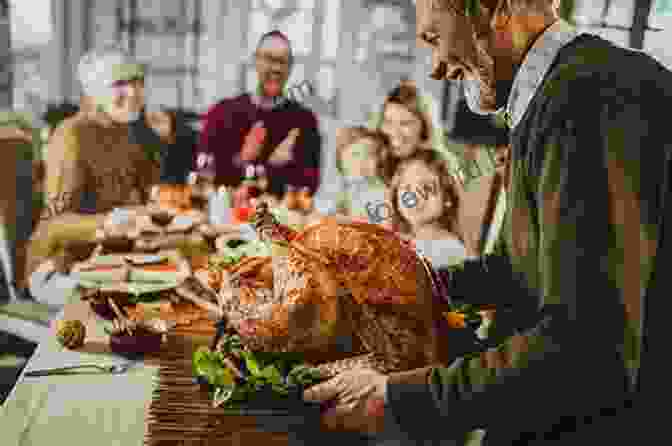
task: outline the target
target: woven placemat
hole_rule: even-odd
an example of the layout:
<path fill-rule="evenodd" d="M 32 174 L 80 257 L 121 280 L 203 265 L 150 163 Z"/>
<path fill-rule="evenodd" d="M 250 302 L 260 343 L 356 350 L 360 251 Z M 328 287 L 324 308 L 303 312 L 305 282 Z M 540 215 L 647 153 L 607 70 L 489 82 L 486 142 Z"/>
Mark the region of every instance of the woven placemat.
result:
<path fill-rule="evenodd" d="M 288 433 L 265 432 L 259 429 L 255 416 L 227 414 L 222 408 L 213 408 L 209 394 L 193 381 L 192 358 L 193 345 L 181 344 L 178 338 L 172 338 L 157 357 L 146 361 L 159 364 L 159 372 L 146 420 L 145 446 L 188 445 L 241 445 L 245 444 L 282 445 L 288 445 Z"/>

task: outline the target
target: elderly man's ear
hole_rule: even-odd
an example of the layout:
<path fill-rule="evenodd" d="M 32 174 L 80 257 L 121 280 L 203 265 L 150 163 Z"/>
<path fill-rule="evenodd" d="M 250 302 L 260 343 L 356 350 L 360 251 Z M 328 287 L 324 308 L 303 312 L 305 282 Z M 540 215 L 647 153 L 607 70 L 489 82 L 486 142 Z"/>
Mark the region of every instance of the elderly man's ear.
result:
<path fill-rule="evenodd" d="M 512 14 L 509 0 L 480 0 L 479 3 L 480 10 L 479 17 L 480 26 L 487 26 L 492 30 L 497 29 L 501 29 L 506 26 Z"/>
<path fill-rule="evenodd" d="M 170 144 L 174 144 L 176 140 L 176 117 L 173 112 L 161 111 L 153 111 L 149 112 L 146 112 L 145 116 L 146 124 L 156 132 L 164 143 Z"/>

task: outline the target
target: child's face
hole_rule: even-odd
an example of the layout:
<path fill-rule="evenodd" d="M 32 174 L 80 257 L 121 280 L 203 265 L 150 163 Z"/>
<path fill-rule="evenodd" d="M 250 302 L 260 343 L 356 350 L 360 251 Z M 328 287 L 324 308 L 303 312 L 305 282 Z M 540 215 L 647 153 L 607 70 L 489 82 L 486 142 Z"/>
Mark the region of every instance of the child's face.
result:
<path fill-rule="evenodd" d="M 370 139 L 361 139 L 347 146 L 343 152 L 341 160 L 344 172 L 346 176 L 355 177 L 375 177 L 377 174 L 377 166 L 379 161 L 377 155 L 376 146 L 376 142 Z"/>
<path fill-rule="evenodd" d="M 444 213 L 444 198 L 438 175 L 424 163 L 420 161 L 414 161 L 403 167 L 397 192 L 397 205 L 402 217 L 414 228 L 435 221 Z"/>

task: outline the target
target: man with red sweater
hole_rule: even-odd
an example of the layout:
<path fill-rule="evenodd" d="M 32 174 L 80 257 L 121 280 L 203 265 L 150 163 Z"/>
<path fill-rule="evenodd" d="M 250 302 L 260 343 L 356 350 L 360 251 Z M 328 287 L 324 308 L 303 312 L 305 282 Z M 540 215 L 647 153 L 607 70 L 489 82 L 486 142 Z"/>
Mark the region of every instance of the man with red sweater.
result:
<path fill-rule="evenodd" d="M 207 166 L 197 165 L 197 169 L 208 168 L 214 170 L 216 183 L 237 186 L 244 177 L 246 166 L 264 166 L 269 179 L 269 192 L 282 196 L 287 184 L 298 188 L 307 187 L 314 193 L 319 184 L 320 157 L 322 140 L 315 114 L 296 102 L 285 97 L 283 91 L 292 68 L 293 58 L 290 42 L 281 31 L 272 31 L 261 36 L 255 54 L 255 60 L 258 82 L 257 91 L 225 99 L 212 107 L 206 115 L 198 152 L 214 156 L 199 156 L 200 160 L 210 160 L 214 165 Z"/>

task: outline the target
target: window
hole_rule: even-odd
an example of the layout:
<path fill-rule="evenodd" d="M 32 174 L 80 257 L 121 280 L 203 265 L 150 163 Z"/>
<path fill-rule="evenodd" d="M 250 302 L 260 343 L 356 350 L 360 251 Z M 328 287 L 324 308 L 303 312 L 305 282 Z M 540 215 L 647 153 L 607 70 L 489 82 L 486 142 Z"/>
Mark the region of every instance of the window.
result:
<path fill-rule="evenodd" d="M 288 83 L 290 85 L 298 83 L 306 79 L 305 69 L 305 65 L 302 63 L 295 63 L 292 70 Z"/>
<path fill-rule="evenodd" d="M 606 16 L 602 17 L 607 0 L 580 0 L 576 2 L 574 14 L 577 25 L 584 24 L 595 24 L 599 23 L 604 19 L 605 23 L 609 25 L 614 25 L 628 28 L 632 26 L 634 10 L 634 0 L 612 0 Z"/>
<path fill-rule="evenodd" d="M 153 0 L 120 0 L 121 16 L 116 18 L 122 22 L 120 31 L 121 39 L 139 61 L 147 65 L 147 102 L 151 107 L 157 105 L 180 108 L 201 107 L 201 92 L 199 88 L 199 79 L 200 27 L 197 26 L 201 18 L 202 0 L 172 0 L 162 1 L 160 8 Z"/>
<path fill-rule="evenodd" d="M 649 20 L 649 27 L 654 28 L 663 29 L 663 31 L 648 30 L 645 32 L 644 45 L 644 50 L 653 56 L 670 69 L 672 69 L 672 51 L 669 44 L 672 34 L 672 1 L 668 0 L 656 0 L 653 5 Z"/>
<path fill-rule="evenodd" d="M 341 0 L 330 0 L 325 2 L 325 9 L 324 14 L 325 18 L 323 22 L 324 26 L 322 32 L 322 59 L 336 59 L 339 46 L 340 24 L 341 4 Z"/>
<path fill-rule="evenodd" d="M 323 64 L 320 69 L 317 76 L 317 94 L 324 100 L 328 102 L 333 100 L 335 96 L 334 67 L 329 64 Z"/>
<path fill-rule="evenodd" d="M 310 55 L 313 50 L 313 36 L 314 18 L 312 10 L 301 10 L 276 25 L 279 30 L 286 34 L 290 41 L 295 55 L 304 56 Z"/>
<path fill-rule="evenodd" d="M 250 14 L 248 41 L 248 50 L 249 54 L 253 54 L 256 48 L 256 46 L 261 36 L 272 29 L 270 16 L 266 14 L 266 12 L 262 10 L 253 10 Z"/>
<path fill-rule="evenodd" d="M 51 40 L 54 32 L 51 20 L 52 16 L 51 7 L 51 0 L 14 0 L 10 2 L 11 45 L 13 50 L 18 50 L 48 44 Z"/>
<path fill-rule="evenodd" d="M 253 2 L 253 7 L 250 14 L 248 38 L 248 46 L 249 54 L 253 53 L 260 38 L 263 34 L 274 29 L 278 29 L 287 35 L 291 42 L 295 56 L 308 55 L 312 50 L 312 32 L 314 20 L 313 15 L 313 1 L 299 3 L 295 5 L 289 5 L 284 3 L 296 3 L 292 2 L 262 0 Z M 289 8 L 293 6 L 297 8 L 293 11 L 289 9 L 283 12 L 281 8 Z"/>
<path fill-rule="evenodd" d="M 624 47 L 628 47 L 630 38 L 630 31 L 622 30 L 618 29 L 604 28 L 593 28 L 588 30 L 590 32 L 610 41 L 615 44 Z"/>
<path fill-rule="evenodd" d="M 147 104 L 154 104 L 174 108 L 185 106 L 181 103 L 183 93 L 182 88 L 182 82 L 174 76 L 166 75 L 157 75 L 155 74 L 147 79 L 146 100 Z"/>
<path fill-rule="evenodd" d="M 45 51 L 54 37 L 54 31 L 52 23 L 52 2 L 48 0 L 13 0 L 8 2 L 9 10 L 9 38 L 11 47 L 9 51 L 12 57 L 12 63 L 7 65 L 8 72 L 3 73 L 0 81 L 0 90 L 4 107 L 9 106 L 19 109 L 27 109 L 33 112 L 39 112 L 43 103 L 49 99 L 48 76 L 50 59 L 44 57 Z"/>
<path fill-rule="evenodd" d="M 575 4 L 574 19 L 578 30 L 598 35 L 618 45 L 625 46 L 629 46 L 630 34 L 630 28 L 633 22 L 634 8 L 634 0 L 611 0 L 609 8 L 605 11 L 606 0 L 577 0 Z"/>

